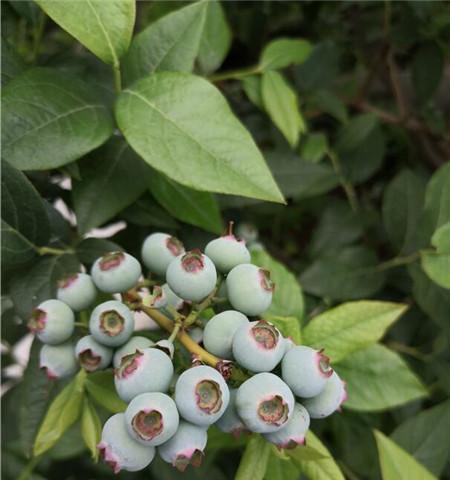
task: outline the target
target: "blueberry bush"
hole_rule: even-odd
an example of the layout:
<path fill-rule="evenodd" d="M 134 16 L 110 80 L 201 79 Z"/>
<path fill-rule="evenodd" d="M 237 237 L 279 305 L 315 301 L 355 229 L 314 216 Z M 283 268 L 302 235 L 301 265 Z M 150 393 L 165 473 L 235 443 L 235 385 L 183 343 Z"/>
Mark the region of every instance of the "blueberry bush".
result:
<path fill-rule="evenodd" d="M 13 480 L 109 478 L 137 479 L 338 480 L 450 479 L 450 348 L 450 8 L 447 2 L 289 2 L 82 0 L 2 1 L 2 477 Z"/>

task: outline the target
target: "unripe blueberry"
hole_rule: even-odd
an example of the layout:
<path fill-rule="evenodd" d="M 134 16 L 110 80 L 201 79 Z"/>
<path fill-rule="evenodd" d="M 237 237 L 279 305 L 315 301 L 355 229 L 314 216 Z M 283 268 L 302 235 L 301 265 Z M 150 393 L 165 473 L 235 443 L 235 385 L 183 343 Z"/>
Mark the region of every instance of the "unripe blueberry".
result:
<path fill-rule="evenodd" d="M 149 307 L 160 308 L 165 308 L 168 304 L 168 299 L 166 294 L 164 290 L 161 286 L 154 286 L 151 294 L 144 297 L 143 300 L 143 304 Z"/>
<path fill-rule="evenodd" d="M 247 431 L 246 427 L 239 416 L 236 409 L 236 401 L 237 389 L 230 388 L 230 400 L 228 405 L 224 413 L 216 423 L 216 426 L 223 432 L 227 433 L 231 433 L 235 436 L 238 437 L 242 432 Z"/>
<path fill-rule="evenodd" d="M 222 273 L 228 273 L 231 269 L 240 264 L 249 263 L 251 259 L 250 253 L 246 247 L 244 240 L 237 239 L 232 233 L 232 222 L 230 222 L 230 226 L 228 234 L 210 241 L 205 248 L 205 253 L 214 263 L 217 269 Z"/>
<path fill-rule="evenodd" d="M 228 275 L 226 281 L 228 298 L 232 306 L 246 315 L 253 316 L 259 315 L 268 309 L 272 301 L 272 296 L 274 289 L 274 284 L 270 279 L 270 272 L 251 264 L 242 264 L 233 268 Z"/>
<path fill-rule="evenodd" d="M 153 233 L 146 238 L 143 244 L 141 254 L 143 262 L 150 271 L 161 276 L 165 276 L 168 267 L 172 260 L 185 252 L 182 242 L 176 238 L 165 233 Z"/>
<path fill-rule="evenodd" d="M 127 291 L 136 285 L 141 275 L 141 266 L 135 258 L 124 252 L 111 252 L 97 259 L 93 265 L 91 271 L 92 278 L 96 286 L 102 291 L 108 293 L 118 293 Z"/>
<path fill-rule="evenodd" d="M 127 306 L 120 302 L 115 300 L 111 300 L 98 305 L 93 311 L 90 318 L 89 329 L 95 340 L 104 345 L 113 347 L 122 345 L 130 339 L 134 329 L 134 316 Z"/>
<path fill-rule="evenodd" d="M 69 339 L 74 330 L 75 316 L 70 308 L 61 300 L 46 300 L 33 310 L 31 317 L 28 323 L 29 330 L 37 335 L 40 341 L 47 344 L 54 345 L 62 343 Z"/>
<path fill-rule="evenodd" d="M 233 359 L 232 348 L 232 343 L 233 337 L 238 329 L 243 325 L 248 325 L 249 322 L 247 317 L 243 314 L 234 310 L 229 310 L 220 313 L 211 318 L 207 323 L 204 329 L 203 340 L 204 345 L 207 351 L 223 359 Z"/>
<path fill-rule="evenodd" d="M 181 420 L 177 432 L 170 440 L 158 447 L 158 452 L 164 461 L 171 464 L 179 470 L 184 471 L 187 467 L 190 464 L 196 467 L 200 466 L 202 462 L 205 448 L 207 443 L 207 432 L 205 428 L 194 425 L 185 421 Z"/>
<path fill-rule="evenodd" d="M 307 410 L 300 404 L 296 403 L 294 407 L 294 411 L 292 417 L 283 428 L 275 432 L 263 434 L 266 440 L 274 444 L 280 448 L 284 448 L 289 449 L 294 448 L 298 445 L 305 443 L 305 436 L 310 424 L 310 417 Z"/>
<path fill-rule="evenodd" d="M 279 430 L 285 426 L 292 416 L 295 403 L 294 395 L 289 388 L 280 378 L 273 374 L 264 372 L 255 375 L 243 383 L 238 389 L 236 397 L 236 409 L 240 417 L 249 430 L 259 433 L 269 433 Z"/>
<path fill-rule="evenodd" d="M 307 398 L 313 397 L 319 394 L 324 388 L 328 378 L 332 375 L 333 371 L 329 364 L 329 358 L 322 353 L 322 350 L 318 351 L 306 346 L 295 346 L 288 350 L 284 356 L 282 362 L 282 377 L 296 395 L 300 397 Z"/>
<path fill-rule="evenodd" d="M 57 298 L 65 303 L 73 310 L 78 312 L 88 308 L 94 301 L 97 295 L 97 291 L 91 277 L 87 274 L 81 273 L 77 273 L 66 277 L 58 282 Z"/>
<path fill-rule="evenodd" d="M 345 384 L 340 378 L 336 372 L 334 372 L 327 380 L 324 389 L 315 397 L 303 400 L 303 404 L 308 411 L 311 418 L 324 418 L 330 415 L 339 409 L 340 405 L 346 400 L 347 396 L 345 388 Z"/>
<path fill-rule="evenodd" d="M 77 343 L 75 349 L 75 353 L 82 368 L 83 368 L 88 372 L 92 372 L 103 369 L 104 369 L 110 365 L 113 354 L 113 350 L 97 342 L 92 335 L 88 335 L 81 338 Z"/>
<path fill-rule="evenodd" d="M 123 470 L 133 472 L 141 470 L 148 466 L 153 460 L 155 453 L 155 448 L 141 445 L 129 436 L 126 426 L 125 417 L 124 413 L 118 413 L 109 418 L 104 425 L 101 440 L 97 447 L 103 460 L 116 474 Z"/>
<path fill-rule="evenodd" d="M 264 320 L 260 320 L 241 325 L 236 332 L 232 341 L 232 347 L 233 355 L 237 362 L 244 367 L 252 371 L 257 372 L 272 371 L 281 360 L 285 352 L 284 339 L 279 331 L 275 326 Z"/>
<path fill-rule="evenodd" d="M 192 367 L 181 374 L 175 386 L 175 401 L 180 415 L 186 420 L 194 424 L 205 427 L 212 424 L 221 417 L 229 403 L 229 391 L 228 387 L 220 373 L 211 367 L 203 366 Z"/>
<path fill-rule="evenodd" d="M 161 339 L 155 343 L 154 348 L 156 348 L 167 354 L 170 358 L 171 359 L 173 359 L 174 352 L 174 348 L 173 343 L 166 339 Z"/>
<path fill-rule="evenodd" d="M 128 432 L 135 440 L 144 445 L 151 446 L 157 446 L 169 440 L 175 433 L 179 424 L 179 415 L 175 403 L 168 395 L 158 392 L 140 394 L 131 401 L 125 412 L 126 425 Z"/>
<path fill-rule="evenodd" d="M 203 343 L 204 331 L 202 328 L 198 327 L 194 327 L 189 330 L 189 335 L 193 341 L 194 341 L 198 344 Z"/>
<path fill-rule="evenodd" d="M 217 279 L 216 269 L 212 261 L 198 250 L 193 250 L 177 257 L 170 264 L 166 272 L 167 282 L 172 290 L 183 299 L 195 302 L 199 302 L 207 296 L 214 290 Z"/>
<path fill-rule="evenodd" d="M 178 310 L 182 308 L 184 304 L 184 300 L 174 293 L 167 283 L 166 283 L 162 285 L 162 288 L 167 300 L 167 306 L 173 307 L 174 309 Z"/>
<path fill-rule="evenodd" d="M 142 336 L 133 336 L 123 345 L 115 351 L 113 358 L 113 367 L 119 369 L 122 358 L 127 355 L 135 353 L 138 350 L 142 350 L 150 347 L 154 345 L 154 342 L 147 338 Z"/>
<path fill-rule="evenodd" d="M 128 402 L 141 393 L 154 392 L 166 392 L 169 388 L 174 371 L 172 362 L 167 354 L 156 348 L 147 348 L 123 357 L 119 368 L 115 370 L 115 385 L 118 395 L 126 402 Z"/>
<path fill-rule="evenodd" d="M 77 364 L 73 345 L 70 341 L 59 345 L 43 345 L 40 351 L 40 368 L 45 370 L 46 374 L 49 379 L 59 379 L 68 377 L 74 374 L 77 369 Z"/>

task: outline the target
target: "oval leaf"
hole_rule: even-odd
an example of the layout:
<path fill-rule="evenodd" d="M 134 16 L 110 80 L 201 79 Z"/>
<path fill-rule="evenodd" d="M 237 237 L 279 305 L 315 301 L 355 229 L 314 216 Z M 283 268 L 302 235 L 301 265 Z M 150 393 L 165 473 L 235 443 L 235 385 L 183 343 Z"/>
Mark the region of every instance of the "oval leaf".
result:
<path fill-rule="evenodd" d="M 36 0 L 43 10 L 59 25 L 106 63 L 117 66 L 121 57 L 128 49 L 132 36 L 135 19 L 135 0 L 82 0 L 70 1 L 50 0 Z"/>
<path fill-rule="evenodd" d="M 197 189 L 245 196 L 283 203 L 283 198 L 262 156 L 250 135 L 231 111 L 225 99 L 215 87 L 205 80 L 185 73 L 164 72 L 155 74 L 140 81 L 122 92 L 116 104 L 116 116 L 119 127 L 130 144 L 150 165 L 181 184 Z"/>
<path fill-rule="evenodd" d="M 309 41 L 300 39 L 291 39 L 284 38 L 280 39 L 277 39 L 269 43 L 263 50 L 259 64 L 259 68 L 262 70 L 271 70 L 281 69 L 293 64 L 299 64 L 305 61 L 308 57 L 312 49 L 312 47 Z"/>
<path fill-rule="evenodd" d="M 90 451 L 93 459 L 97 462 L 98 456 L 98 451 L 97 446 L 100 441 L 102 429 L 102 425 L 99 417 L 94 407 L 91 403 L 88 398 L 85 397 L 81 419 L 81 431 L 84 442 Z"/>
<path fill-rule="evenodd" d="M 101 406 L 113 413 L 118 413 L 123 412 L 128 405 L 118 397 L 114 385 L 113 375 L 111 371 L 104 371 L 91 374 L 89 375 L 86 381 L 86 389 L 91 397 Z"/>
<path fill-rule="evenodd" d="M 271 444 L 259 435 L 253 433 L 252 437 L 248 443 L 241 460 L 234 480 L 263 480 L 265 475 L 271 450 Z"/>
<path fill-rule="evenodd" d="M 36 68 L 25 73 L 8 84 L 3 93 L 2 130 L 3 157 L 20 170 L 42 170 L 59 167 L 75 160 L 102 144 L 112 133 L 113 126 L 111 117 L 105 106 L 99 102 L 97 97 L 85 83 L 74 79 L 73 76 L 52 69 Z"/>

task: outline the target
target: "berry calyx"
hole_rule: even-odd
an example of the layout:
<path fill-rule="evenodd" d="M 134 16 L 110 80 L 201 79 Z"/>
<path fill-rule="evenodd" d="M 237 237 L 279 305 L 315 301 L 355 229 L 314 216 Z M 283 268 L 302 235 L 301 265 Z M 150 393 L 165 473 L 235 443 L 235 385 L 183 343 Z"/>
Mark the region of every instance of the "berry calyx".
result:
<path fill-rule="evenodd" d="M 64 277 L 60 280 L 57 283 L 58 288 L 62 289 L 66 289 L 75 283 L 78 278 L 79 275 L 77 274 L 73 274 L 75 275 L 71 275 Z"/>
<path fill-rule="evenodd" d="M 218 412 L 221 408 L 223 403 L 222 398 L 221 391 L 219 385 L 215 382 L 211 380 L 201 380 L 197 385 L 195 389 L 196 399 L 197 404 L 200 409 L 205 412 L 210 414 Z"/>
<path fill-rule="evenodd" d="M 125 256 L 123 252 L 111 252 L 102 256 L 99 262 L 99 267 L 101 271 L 108 271 L 113 269 L 117 267 L 125 260 Z"/>
<path fill-rule="evenodd" d="M 164 428 L 162 415 L 159 411 L 155 410 L 146 411 L 142 410 L 133 417 L 132 422 L 132 428 L 141 439 L 146 440 L 151 440 L 157 436 L 160 435 Z"/>
<path fill-rule="evenodd" d="M 263 269 L 259 269 L 259 271 L 260 283 L 263 289 L 268 292 L 273 292 L 275 288 L 275 283 L 271 280 L 270 275 L 270 271 Z"/>
<path fill-rule="evenodd" d="M 317 363 L 319 371 L 322 375 L 326 378 L 330 377 L 333 373 L 333 369 L 330 365 L 330 358 L 322 353 L 325 351 L 322 349 L 317 352 Z"/>
<path fill-rule="evenodd" d="M 88 348 L 78 354 L 79 363 L 86 371 L 91 372 L 96 371 L 101 361 L 101 356 L 95 354 L 92 349 Z"/>
<path fill-rule="evenodd" d="M 170 237 L 166 239 L 166 244 L 167 248 L 172 254 L 175 257 L 181 254 L 185 251 L 183 243 L 175 237 L 174 236 L 170 236 Z"/>
<path fill-rule="evenodd" d="M 203 256 L 200 250 L 193 250 L 186 253 L 181 259 L 181 265 L 183 269 L 187 272 L 191 273 L 195 273 L 204 270 L 204 263 Z"/>
<path fill-rule="evenodd" d="M 274 425 L 278 426 L 282 425 L 287 421 L 289 414 L 289 408 L 287 404 L 280 395 L 276 395 L 268 399 L 262 401 L 259 405 L 257 410 L 258 414 L 265 423 Z"/>
<path fill-rule="evenodd" d="M 123 356 L 121 361 L 120 366 L 115 372 L 116 377 L 121 378 L 126 378 L 133 374 L 133 372 L 137 370 L 141 362 L 141 358 L 144 354 L 138 350 L 134 353 Z"/>
<path fill-rule="evenodd" d="M 100 316 L 100 330 L 104 333 L 110 337 L 113 337 L 118 335 L 123 331 L 125 322 L 123 317 L 117 312 L 113 310 L 103 312 Z"/>
<path fill-rule="evenodd" d="M 174 462 L 173 466 L 181 472 L 184 472 L 187 467 L 191 464 L 192 466 L 197 468 L 201 466 L 203 459 L 204 453 L 200 450 L 196 449 L 192 452 L 188 450 L 185 454 L 181 453 L 179 454 Z"/>
<path fill-rule="evenodd" d="M 28 323 L 28 327 L 31 332 L 34 333 L 38 333 L 43 331 L 45 327 L 46 323 L 46 312 L 37 308 L 35 308 L 32 313 L 31 317 Z"/>
<path fill-rule="evenodd" d="M 272 325 L 264 320 L 260 320 L 256 325 L 251 328 L 251 333 L 257 343 L 260 347 L 268 350 L 276 347 L 278 343 L 279 335 L 279 331 Z"/>

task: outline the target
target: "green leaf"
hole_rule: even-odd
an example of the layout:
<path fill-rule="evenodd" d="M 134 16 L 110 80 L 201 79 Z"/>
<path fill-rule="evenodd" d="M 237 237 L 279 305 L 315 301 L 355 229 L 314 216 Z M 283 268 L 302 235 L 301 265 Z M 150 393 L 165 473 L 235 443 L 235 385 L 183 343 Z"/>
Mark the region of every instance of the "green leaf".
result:
<path fill-rule="evenodd" d="M 70 426 L 79 418 L 83 404 L 84 390 L 84 385 L 86 378 L 86 373 L 82 368 L 77 375 L 62 391 L 54 400 L 51 404 L 40 428 L 35 441 L 33 452 L 35 456 L 41 455 L 53 446 Z"/>
<path fill-rule="evenodd" d="M 450 253 L 441 253 L 429 251 L 421 251 L 421 260 L 422 268 L 431 279 L 440 286 L 444 288 L 450 289 Z"/>
<path fill-rule="evenodd" d="M 379 344 L 375 344 L 363 350 L 358 351 L 348 356 L 344 360 L 334 367 L 346 382 L 348 398 L 344 404 L 345 408 L 361 411 L 379 411 L 399 406 L 427 395 L 428 393 L 425 387 L 404 361 L 398 354 Z"/>
<path fill-rule="evenodd" d="M 38 192 L 24 174 L 16 169 L 7 162 L 2 161 L 1 197 L 2 201 L 2 260 L 5 265 L 18 265 L 32 259 L 36 254 L 36 247 L 46 244 L 50 236 L 50 226 L 45 206 Z"/>
<path fill-rule="evenodd" d="M 444 58 L 442 50 L 436 43 L 429 42 L 420 45 L 414 56 L 412 64 L 412 80 L 418 100 L 422 104 L 427 102 L 432 96 L 438 87 L 443 74 Z"/>
<path fill-rule="evenodd" d="M 82 234 L 105 223 L 139 198 L 142 193 L 146 190 L 150 173 L 147 166 L 123 140 L 116 137 L 111 139 L 108 143 L 91 155 L 79 162 L 82 180 L 72 182 L 72 192 L 74 208 L 76 214 L 78 230 Z"/>
<path fill-rule="evenodd" d="M 263 480 L 265 475 L 271 450 L 271 444 L 264 439 L 263 437 L 257 434 L 252 434 L 250 441 L 249 441 L 241 459 L 238 470 L 235 476 L 235 480 Z"/>
<path fill-rule="evenodd" d="M 296 344 L 300 344 L 302 339 L 301 333 L 300 322 L 298 318 L 293 316 L 280 316 L 268 313 L 266 313 L 264 317 L 268 320 L 278 328 L 283 336 L 292 339 Z"/>
<path fill-rule="evenodd" d="M 275 284 L 275 289 L 271 306 L 266 313 L 270 315 L 281 317 L 295 317 L 298 324 L 302 321 L 304 310 L 304 302 L 301 287 L 293 274 L 282 264 L 273 258 L 264 250 L 257 250 L 255 249 L 251 251 L 252 257 L 252 263 L 270 271 L 272 280 Z"/>
<path fill-rule="evenodd" d="M 406 478 L 409 480 L 438 480 L 431 473 L 404 450 L 391 440 L 376 429 L 374 433 L 378 448 L 382 475 L 383 480 L 397 480 L 400 478 Z"/>
<path fill-rule="evenodd" d="M 301 158 L 307 161 L 315 163 L 319 162 L 327 154 L 328 148 L 328 143 L 327 138 L 324 134 L 320 133 L 311 133 L 305 138 L 304 142 L 302 142 L 300 154 Z"/>
<path fill-rule="evenodd" d="M 155 200 L 149 193 L 144 195 L 137 201 L 124 210 L 121 215 L 126 221 L 136 225 L 146 227 L 150 226 L 158 228 L 169 229 L 171 230 L 179 228 L 179 226 L 175 219 L 168 215 L 166 211 L 157 205 Z"/>
<path fill-rule="evenodd" d="M 157 71 L 170 71 L 191 72 L 193 68 L 195 59 L 199 51 L 200 42 L 208 8 L 208 2 L 203 0 L 189 5 L 160 18 L 134 37 L 128 53 L 123 60 L 123 67 L 125 83 L 129 85 L 139 79 Z"/>
<path fill-rule="evenodd" d="M 371 113 L 355 115 L 346 125 L 344 125 L 338 135 L 336 146 L 336 149 L 341 152 L 353 150 L 364 142 L 373 129 L 377 126 L 378 122 L 377 117 Z"/>
<path fill-rule="evenodd" d="M 276 70 L 284 68 L 290 65 L 303 63 L 309 56 L 313 47 L 309 41 L 301 39 L 295 39 L 281 38 L 271 41 L 262 51 L 258 67 L 260 71 Z"/>
<path fill-rule="evenodd" d="M 195 189 L 246 196 L 283 203 L 284 200 L 262 156 L 248 132 L 233 114 L 221 93 L 207 81 L 195 76 L 182 73 L 165 72 L 155 74 L 138 82 L 120 94 L 116 107 L 116 116 L 119 127 L 130 144 L 149 164 L 179 183 Z"/>
<path fill-rule="evenodd" d="M 381 339 L 387 330 L 407 309 L 406 305 L 396 303 L 376 301 L 358 301 L 345 303 L 313 318 L 302 331 L 303 343 L 319 349 L 323 347 L 333 362 L 338 362 L 346 358 L 349 354 L 362 349 Z"/>
<path fill-rule="evenodd" d="M 450 443 L 450 401 L 448 400 L 440 404 L 416 414 L 397 427 L 391 435 L 391 438 L 400 446 L 416 458 L 416 460 L 425 466 L 434 474 L 438 477 L 442 474 L 447 462 L 448 456 L 448 446 Z"/>
<path fill-rule="evenodd" d="M 154 170 L 149 178 L 151 192 L 160 205 L 164 207 L 173 217 L 190 224 L 197 226 L 214 233 L 220 234 L 223 229 L 223 224 L 219 208 L 213 195 L 207 192 L 203 192 L 186 187 L 160 174 Z"/>
<path fill-rule="evenodd" d="M 82 264 L 86 265 L 90 265 L 94 263 L 97 259 L 106 253 L 114 251 L 119 251 L 123 250 L 120 246 L 113 242 L 109 240 L 96 238 L 86 238 L 79 243 L 76 248 L 76 254 Z"/>
<path fill-rule="evenodd" d="M 306 450 L 313 451 L 322 456 L 324 458 L 315 459 L 314 454 L 310 453 L 304 459 L 301 454 L 304 447 L 297 448 L 291 451 L 287 451 L 287 453 L 306 476 L 309 480 L 327 480 L 331 479 L 336 480 L 345 480 L 337 464 L 326 447 L 314 433 L 310 429 L 306 436 Z"/>
<path fill-rule="evenodd" d="M 90 50 L 104 62 L 113 65 L 118 65 L 120 59 L 128 49 L 133 31 L 135 19 L 135 0 L 129 0 L 83 0 L 67 2 L 62 2 L 58 0 L 36 0 L 41 7 L 53 20 Z"/>
<path fill-rule="evenodd" d="M 10 285 L 10 293 L 14 303 L 17 314 L 23 319 L 27 319 L 31 313 L 31 309 L 43 301 L 51 298 L 55 298 L 57 281 L 66 275 L 75 273 L 79 271 L 80 265 L 75 256 L 71 255 L 60 255 L 56 256 L 51 256 L 37 260 L 28 271 L 21 273 L 13 278 Z"/>
<path fill-rule="evenodd" d="M 267 112 L 274 123 L 284 136 L 293 149 L 298 143 L 300 136 L 306 129 L 305 124 L 299 109 L 297 96 L 295 92 L 280 73 L 276 71 L 269 71 L 262 73 L 261 90 L 264 107 Z"/>
<path fill-rule="evenodd" d="M 320 110 L 332 116 L 342 123 L 347 123 L 348 119 L 348 114 L 347 109 L 345 105 L 341 99 L 330 90 L 320 90 L 313 93 L 307 100 L 308 104 L 311 108 Z"/>
<path fill-rule="evenodd" d="M 339 300 L 357 299 L 369 296 L 377 292 L 382 286 L 384 282 L 384 273 L 376 269 L 377 258 L 374 252 L 362 246 L 350 246 L 342 249 L 338 255 L 333 251 L 325 254 L 305 269 L 300 277 L 300 281 L 305 291 L 314 295 Z"/>
<path fill-rule="evenodd" d="M 35 68 L 24 73 L 9 83 L 3 91 L 2 131 L 3 157 L 20 170 L 44 170 L 61 166 L 73 161 L 99 146 L 112 134 L 113 127 L 111 117 L 105 106 L 101 104 L 90 86 L 76 79 L 71 75 L 50 69 L 42 68 Z"/>
<path fill-rule="evenodd" d="M 98 460 L 98 451 L 97 446 L 100 441 L 102 429 L 102 425 L 99 417 L 94 407 L 86 396 L 84 400 L 83 410 L 81 416 L 81 431 L 84 442 L 90 451 L 93 459 L 96 461 Z"/>
<path fill-rule="evenodd" d="M 287 456 L 283 456 L 283 457 L 275 453 L 272 447 L 264 479 L 267 480 L 298 480 L 300 474 L 299 469 L 295 465 Z"/>
<path fill-rule="evenodd" d="M 425 191 L 425 185 L 422 179 L 409 170 L 405 169 L 395 176 L 393 180 L 389 183 L 384 193 L 382 210 L 383 216 L 383 222 L 390 240 L 399 252 L 410 253 L 415 249 L 415 241 L 423 204 Z"/>
<path fill-rule="evenodd" d="M 219 68 L 226 56 L 231 45 L 231 31 L 226 19 L 225 13 L 219 1 L 211 0 L 207 2 L 206 16 L 203 30 L 200 41 L 197 61 L 200 71 L 204 74 L 210 74 Z"/>
<path fill-rule="evenodd" d="M 8 41 L 3 38 L 1 40 L 1 85 L 4 86 L 10 81 L 24 71 L 26 68 L 25 62 L 22 58 L 14 49 L 9 43 Z"/>
<path fill-rule="evenodd" d="M 261 75 L 249 75 L 242 78 L 241 81 L 242 87 L 245 93 L 251 102 L 255 105 L 262 110 L 264 109 L 263 100 L 261 90 Z"/>
<path fill-rule="evenodd" d="M 127 405 L 125 402 L 120 399 L 116 392 L 114 384 L 113 373 L 112 371 L 103 371 L 90 374 L 86 380 L 86 389 L 90 396 L 101 406 L 113 413 L 121 413 L 126 409 Z"/>
<path fill-rule="evenodd" d="M 450 253 L 450 221 L 436 230 L 431 238 L 431 242 L 434 247 L 436 247 L 438 253 Z"/>

